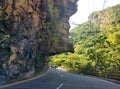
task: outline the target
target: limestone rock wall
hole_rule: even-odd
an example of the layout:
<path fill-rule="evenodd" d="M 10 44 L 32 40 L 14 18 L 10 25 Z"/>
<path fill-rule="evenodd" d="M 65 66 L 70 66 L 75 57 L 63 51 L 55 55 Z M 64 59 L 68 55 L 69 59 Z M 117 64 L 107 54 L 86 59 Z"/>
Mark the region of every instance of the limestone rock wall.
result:
<path fill-rule="evenodd" d="M 0 72 L 7 76 L 8 78 L 15 79 L 19 79 L 30 77 L 36 73 L 44 70 L 48 68 L 47 65 L 47 60 L 48 62 L 47 56 L 57 54 L 68 51 L 74 52 L 73 51 L 72 45 L 68 44 L 69 25 L 68 21 L 70 16 L 74 14 L 76 11 L 76 4 L 77 0 L 0 0 Z"/>

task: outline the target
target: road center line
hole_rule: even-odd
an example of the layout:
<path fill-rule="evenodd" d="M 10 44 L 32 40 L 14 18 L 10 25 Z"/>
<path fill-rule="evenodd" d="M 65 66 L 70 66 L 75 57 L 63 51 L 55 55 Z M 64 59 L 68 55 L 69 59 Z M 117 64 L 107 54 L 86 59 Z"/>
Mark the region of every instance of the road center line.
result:
<path fill-rule="evenodd" d="M 63 85 L 63 83 L 62 83 L 55 89 L 60 89 Z"/>

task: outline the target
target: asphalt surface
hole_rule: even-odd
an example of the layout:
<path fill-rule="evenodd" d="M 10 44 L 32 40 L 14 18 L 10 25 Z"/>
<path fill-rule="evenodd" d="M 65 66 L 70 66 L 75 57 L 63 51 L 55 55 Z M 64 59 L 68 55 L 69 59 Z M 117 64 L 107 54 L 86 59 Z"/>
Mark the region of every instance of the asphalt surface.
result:
<path fill-rule="evenodd" d="M 46 73 L 34 79 L 27 81 L 22 82 L 20 83 L 8 85 L 1 88 L 0 86 L 0 89 L 119 89 L 120 89 L 120 85 L 118 84 L 113 83 L 108 81 L 93 77 L 81 75 L 74 74 L 62 71 L 57 69 L 51 68 L 50 68 Z"/>

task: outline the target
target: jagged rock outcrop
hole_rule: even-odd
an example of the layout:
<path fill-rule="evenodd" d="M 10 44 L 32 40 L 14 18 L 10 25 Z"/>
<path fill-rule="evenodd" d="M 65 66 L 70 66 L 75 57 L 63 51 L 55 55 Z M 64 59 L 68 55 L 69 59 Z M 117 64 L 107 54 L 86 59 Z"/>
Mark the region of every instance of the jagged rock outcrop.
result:
<path fill-rule="evenodd" d="M 68 21 L 70 16 L 76 12 L 76 4 L 77 0 L 0 0 L 0 72 L 7 76 L 8 78 L 17 79 L 21 79 L 25 78 L 30 77 L 36 73 L 45 70 L 47 67 L 47 61 L 48 61 L 47 57 L 50 55 L 56 54 L 68 51 L 74 52 L 73 51 L 72 45 L 68 44 L 69 25 Z"/>

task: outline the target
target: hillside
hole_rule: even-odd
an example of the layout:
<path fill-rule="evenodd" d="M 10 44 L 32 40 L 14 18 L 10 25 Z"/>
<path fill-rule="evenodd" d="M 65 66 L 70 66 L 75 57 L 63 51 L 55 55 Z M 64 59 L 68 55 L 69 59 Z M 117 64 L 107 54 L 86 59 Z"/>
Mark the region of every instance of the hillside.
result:
<path fill-rule="evenodd" d="M 94 12 L 89 16 L 89 20 L 86 22 L 80 25 L 74 29 L 70 31 L 70 37 L 69 35 L 70 44 L 71 42 L 74 46 L 75 53 L 73 54 L 69 53 L 67 54 L 63 54 L 59 55 L 56 59 L 58 60 L 55 60 L 55 57 L 52 57 L 52 62 L 49 62 L 54 65 L 58 65 L 62 67 L 67 69 L 69 71 L 87 74 L 90 74 L 94 72 L 97 72 L 99 76 L 108 77 L 107 73 L 108 74 L 119 74 L 120 72 L 120 32 L 120 5 L 117 5 L 113 7 L 110 7 L 102 11 Z M 62 61 L 60 60 L 61 58 L 62 60 Z"/>

